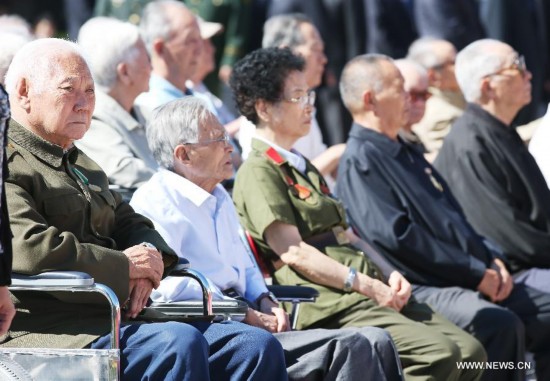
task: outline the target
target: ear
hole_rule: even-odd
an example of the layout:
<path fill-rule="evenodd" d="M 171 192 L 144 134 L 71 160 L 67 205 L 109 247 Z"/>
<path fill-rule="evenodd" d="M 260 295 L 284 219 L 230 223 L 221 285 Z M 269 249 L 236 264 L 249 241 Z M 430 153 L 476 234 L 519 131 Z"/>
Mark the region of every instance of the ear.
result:
<path fill-rule="evenodd" d="M 186 146 L 182 144 L 178 144 L 174 149 L 173 153 L 175 161 L 176 161 L 185 165 L 189 164 L 190 160 Z"/>
<path fill-rule="evenodd" d="M 480 100 L 482 103 L 486 103 L 490 100 L 494 99 L 495 95 L 495 92 L 493 87 L 491 83 L 491 79 L 490 77 L 487 77 L 483 78 L 480 84 Z"/>
<path fill-rule="evenodd" d="M 363 99 L 363 109 L 366 111 L 372 111 L 375 109 L 376 105 L 376 99 L 373 92 L 369 90 L 363 92 L 362 101 Z"/>
<path fill-rule="evenodd" d="M 266 101 L 262 99 L 257 99 L 255 105 L 255 109 L 259 119 L 264 123 L 270 122 L 271 118 L 271 107 L 272 107 L 271 103 Z"/>
<path fill-rule="evenodd" d="M 154 55 L 158 56 L 162 56 L 164 52 L 164 40 L 163 40 L 159 38 L 154 40 L 152 46 L 152 51 Z"/>
<path fill-rule="evenodd" d="M 28 112 L 30 110 L 31 104 L 29 93 L 29 83 L 27 78 L 21 77 L 16 84 L 14 98 L 16 99 L 16 103 L 23 109 Z"/>
<path fill-rule="evenodd" d="M 122 62 L 117 65 L 116 69 L 118 80 L 119 80 L 125 85 L 129 85 L 133 82 L 128 72 L 128 67 L 127 63 L 123 62 Z"/>

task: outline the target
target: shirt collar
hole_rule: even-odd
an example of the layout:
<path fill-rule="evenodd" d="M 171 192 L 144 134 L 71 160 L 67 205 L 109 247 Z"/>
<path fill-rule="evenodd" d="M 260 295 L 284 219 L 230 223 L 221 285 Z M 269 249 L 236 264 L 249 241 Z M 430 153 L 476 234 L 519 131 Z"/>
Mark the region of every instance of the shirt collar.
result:
<path fill-rule="evenodd" d="M 401 141 L 399 137 L 397 141 L 391 139 L 383 134 L 369 128 L 364 127 L 354 122 L 349 134 L 350 138 L 354 138 L 360 141 L 369 141 L 379 149 L 384 152 L 394 157 L 395 157 L 405 148 L 403 143 Z"/>
<path fill-rule="evenodd" d="M 476 123 L 478 128 L 507 137 L 514 137 L 518 134 L 512 126 L 507 125 L 482 108 L 478 104 L 472 103 L 468 103 L 465 112 L 468 114 L 472 115 L 483 123 Z"/>
<path fill-rule="evenodd" d="M 182 91 L 167 80 L 153 73 L 150 78 L 149 86 L 151 92 L 154 88 L 154 91 L 159 91 L 164 92 L 169 94 L 175 98 L 181 98 L 187 95 L 193 95 L 192 91 L 186 88 L 186 93 Z"/>
<path fill-rule="evenodd" d="M 210 193 L 184 177 L 174 172 L 164 169 L 160 169 L 157 175 L 164 177 L 170 188 L 176 192 L 180 196 L 192 202 L 195 206 L 200 207 L 209 200 L 218 206 L 224 195 L 224 193 L 217 188 L 222 187 L 220 183 L 215 187 L 213 193 Z"/>
<path fill-rule="evenodd" d="M 62 147 L 51 143 L 43 139 L 17 122 L 12 118 L 9 125 L 8 136 L 12 141 L 28 151 L 42 161 L 56 168 L 61 166 L 64 154 L 67 153 L 70 162 L 72 163 L 76 162 L 78 155 L 78 151 L 74 145 L 70 149 L 65 152 Z"/>
<path fill-rule="evenodd" d="M 102 91 L 96 91 L 96 104 L 93 116 L 100 120 L 112 120 L 114 116 L 127 130 L 133 130 L 137 128 L 142 128 L 141 124 L 116 101 L 116 100 L 106 93 Z"/>
<path fill-rule="evenodd" d="M 305 174 L 306 166 L 306 162 L 302 155 L 298 153 L 299 152 L 293 149 L 289 151 L 266 139 L 260 136 L 256 135 L 253 139 L 257 139 L 264 143 L 273 148 L 287 161 L 293 166 L 301 172 Z"/>

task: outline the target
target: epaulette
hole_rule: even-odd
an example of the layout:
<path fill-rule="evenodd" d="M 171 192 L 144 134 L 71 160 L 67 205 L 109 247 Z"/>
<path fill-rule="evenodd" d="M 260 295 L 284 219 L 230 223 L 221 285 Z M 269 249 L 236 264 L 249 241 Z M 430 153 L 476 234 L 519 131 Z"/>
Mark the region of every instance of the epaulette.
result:
<path fill-rule="evenodd" d="M 277 151 L 272 147 L 270 147 L 264 152 L 265 154 L 271 161 L 280 166 L 281 164 L 285 163 L 285 161 Z"/>

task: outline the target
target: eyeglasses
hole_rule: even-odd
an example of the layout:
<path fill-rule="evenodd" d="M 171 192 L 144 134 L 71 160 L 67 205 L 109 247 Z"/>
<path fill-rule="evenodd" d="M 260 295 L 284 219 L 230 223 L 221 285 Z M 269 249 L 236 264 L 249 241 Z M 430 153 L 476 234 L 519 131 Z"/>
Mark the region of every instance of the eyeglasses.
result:
<path fill-rule="evenodd" d="M 282 98 L 281 100 L 297 104 L 298 104 L 303 108 L 307 106 L 305 105 L 314 106 L 315 101 L 316 99 L 316 92 L 312 90 L 311 89 L 308 93 L 299 97 L 287 98 Z"/>
<path fill-rule="evenodd" d="M 229 144 L 231 139 L 229 135 L 225 132 L 224 135 L 218 138 L 213 139 L 209 139 L 198 142 L 188 142 L 180 143 L 183 145 L 206 145 L 216 143 L 220 143 Z"/>
<path fill-rule="evenodd" d="M 484 78 L 490 77 L 492 76 L 503 75 L 502 72 L 508 70 L 517 70 L 522 77 L 526 77 L 525 76 L 527 72 L 527 69 L 524 56 L 522 55 L 517 55 L 511 65 L 508 67 L 503 68 L 494 73 L 490 74 L 484 76 Z"/>
<path fill-rule="evenodd" d="M 421 100 L 425 101 L 429 98 L 430 98 L 432 94 L 427 90 L 421 91 L 416 91 L 412 90 L 414 91 L 409 91 L 408 93 L 410 97 L 411 102 L 415 102 Z"/>

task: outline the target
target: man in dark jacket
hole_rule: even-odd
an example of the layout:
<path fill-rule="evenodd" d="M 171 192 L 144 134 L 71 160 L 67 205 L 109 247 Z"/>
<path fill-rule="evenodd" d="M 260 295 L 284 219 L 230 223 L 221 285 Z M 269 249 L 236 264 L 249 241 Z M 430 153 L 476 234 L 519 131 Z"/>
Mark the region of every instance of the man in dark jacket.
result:
<path fill-rule="evenodd" d="M 511 124 L 519 110 L 531 101 L 531 73 L 526 69 L 523 57 L 506 44 L 495 40 L 481 40 L 468 46 L 459 53 L 456 66 L 457 78 L 469 104 L 463 116 L 454 123 L 451 133 L 446 139 L 435 166 L 447 180 L 470 222 L 476 230 L 501 247 L 510 264 L 516 283 L 523 283 L 550 293 L 550 192 L 543 176 L 535 161 Z"/>

